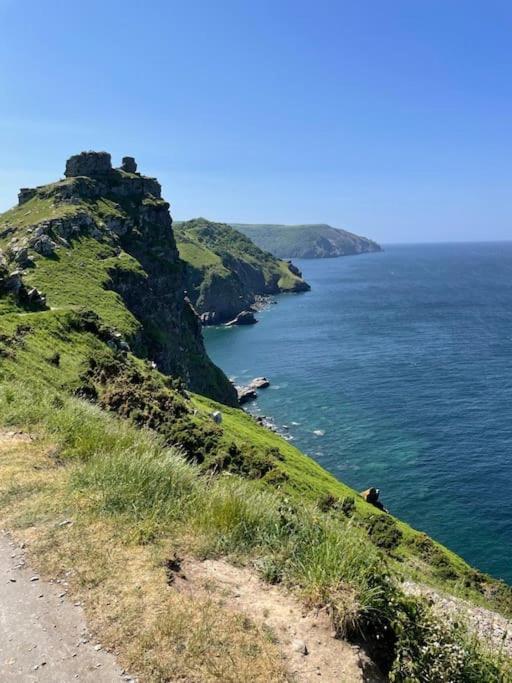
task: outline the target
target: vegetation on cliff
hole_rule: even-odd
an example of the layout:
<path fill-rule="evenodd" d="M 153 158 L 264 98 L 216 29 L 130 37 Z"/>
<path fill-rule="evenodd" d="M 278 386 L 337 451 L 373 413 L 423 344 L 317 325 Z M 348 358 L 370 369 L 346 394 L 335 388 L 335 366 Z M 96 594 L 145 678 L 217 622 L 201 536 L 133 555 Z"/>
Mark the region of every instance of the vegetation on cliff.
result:
<path fill-rule="evenodd" d="M 78 593 L 91 604 L 104 640 L 123 653 L 130 667 L 148 680 L 289 680 L 278 653 L 272 649 L 276 640 L 214 608 L 221 633 L 212 635 L 212 609 L 194 610 L 193 595 L 185 608 L 166 593 L 163 567 L 173 566 L 168 550 L 198 558 L 222 558 L 249 566 L 267 582 L 286 587 L 307 604 L 328 610 L 336 637 L 362 641 L 382 670 L 394 681 L 429 681 L 494 682 L 510 680 L 508 661 L 503 652 L 490 652 L 458 623 L 441 623 L 422 598 L 406 596 L 401 587 L 405 579 L 437 588 L 511 616 L 512 592 L 506 585 L 480 573 L 442 546 L 372 505 L 278 435 L 261 426 L 234 405 L 231 385 L 205 354 L 197 318 L 183 296 L 186 275 L 176 249 L 169 212 L 155 180 L 138 175 L 132 165 L 114 171 L 105 156 L 86 154 L 69 160 L 66 180 L 21 193 L 21 205 L 0 217 L 0 236 L 3 253 L 0 275 L 0 425 L 31 434 L 30 447 L 16 460 L 8 453 L 0 468 L 0 511 L 3 526 L 25 532 L 39 562 L 59 571 L 72 567 Z M 208 646 L 191 645 L 189 617 L 192 613 L 196 631 L 208 634 Z M 137 573 L 132 593 L 123 591 L 125 572 Z M 154 583 L 138 574 L 142 556 Z M 76 521 L 70 536 L 59 520 L 70 518 Z M 218 241 L 233 235 L 220 229 Z M 85 545 L 74 549 L 70 538 Z M 268 260 L 271 275 L 276 262 Z M 214 246 L 222 254 L 222 240 Z"/>
<path fill-rule="evenodd" d="M 318 258 L 342 256 L 381 251 L 381 247 L 375 242 L 367 238 L 324 224 L 285 225 L 271 224 L 232 224 L 232 226 L 249 237 L 258 246 L 280 258 Z"/>
<path fill-rule="evenodd" d="M 309 285 L 303 280 L 299 271 L 292 265 L 275 257 L 259 248 L 245 235 L 225 224 L 212 222 L 202 218 L 174 223 L 174 229 L 180 257 L 186 262 L 188 292 L 194 306 L 205 322 L 216 323 L 229 321 L 242 311 L 251 308 L 254 304 L 258 295 L 269 295 L 284 292 L 301 292 L 309 290 Z"/>
<path fill-rule="evenodd" d="M 193 389 L 228 403 L 236 403 L 235 392 L 226 377 L 207 357 L 196 315 L 185 299 L 185 272 L 176 247 L 168 203 L 162 199 L 160 185 L 156 180 L 129 170 L 111 168 L 110 155 L 104 153 L 83 153 L 68 160 L 65 179 L 45 186 L 20 191 L 20 205 L 0 216 L 0 244 L 2 264 L 9 274 L 18 273 L 15 282 L 5 277 L 3 309 L 17 314 L 16 303 L 23 304 L 19 296 L 21 285 L 44 292 L 47 310 L 39 314 L 38 327 L 48 318 L 46 325 L 66 325 L 67 313 L 81 309 L 96 313 L 108 343 L 126 346 L 139 356 L 155 363 L 163 372 L 181 377 Z"/>

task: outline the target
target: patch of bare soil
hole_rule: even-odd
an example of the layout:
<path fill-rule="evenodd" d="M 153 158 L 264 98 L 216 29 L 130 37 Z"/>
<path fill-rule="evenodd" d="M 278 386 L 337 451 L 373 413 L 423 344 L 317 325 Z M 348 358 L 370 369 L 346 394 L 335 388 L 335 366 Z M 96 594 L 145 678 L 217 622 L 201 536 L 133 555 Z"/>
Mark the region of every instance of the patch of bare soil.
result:
<path fill-rule="evenodd" d="M 219 606 L 241 613 L 262 626 L 280 649 L 288 670 L 296 681 L 307 683 L 314 681 L 323 681 L 327 683 L 354 683 L 363 681 L 375 683 L 385 680 L 361 648 L 335 638 L 329 615 L 326 610 L 308 610 L 293 595 L 279 587 L 266 584 L 250 569 L 231 565 L 222 560 L 197 561 L 188 559 L 182 562 L 170 561 L 168 568 L 169 583 L 178 591 L 196 594 L 200 592 L 206 593 L 218 600 Z"/>

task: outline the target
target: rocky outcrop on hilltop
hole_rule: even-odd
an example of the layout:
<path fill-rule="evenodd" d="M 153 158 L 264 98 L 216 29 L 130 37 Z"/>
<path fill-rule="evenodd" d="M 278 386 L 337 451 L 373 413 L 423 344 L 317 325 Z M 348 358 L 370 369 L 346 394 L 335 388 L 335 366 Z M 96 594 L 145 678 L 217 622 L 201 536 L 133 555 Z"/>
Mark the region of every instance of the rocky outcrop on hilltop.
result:
<path fill-rule="evenodd" d="M 101 272 L 89 274 L 102 288 L 116 292 L 129 312 L 137 321 L 137 329 L 127 343 L 138 355 L 151 359 L 163 373 L 181 377 L 194 390 L 231 404 L 236 404 L 236 392 L 222 372 L 209 359 L 203 345 L 200 321 L 185 295 L 186 273 L 178 254 L 168 203 L 161 197 L 161 187 L 157 179 L 140 175 L 134 157 L 124 157 L 121 168 L 113 168 L 108 152 L 81 152 L 66 161 L 64 180 L 36 188 L 23 188 L 19 195 L 19 207 L 0 217 L 0 243 L 7 263 L 30 269 L 30 281 L 37 283 L 42 259 L 48 262 L 43 271 L 55 288 L 59 262 L 66 251 L 73 253 L 88 238 L 104 246 L 112 264 L 108 271 L 108 281 L 103 282 Z M 79 273 L 75 273 L 77 296 L 82 285 Z M 69 305 L 73 305 L 73 295 L 71 291 Z"/>

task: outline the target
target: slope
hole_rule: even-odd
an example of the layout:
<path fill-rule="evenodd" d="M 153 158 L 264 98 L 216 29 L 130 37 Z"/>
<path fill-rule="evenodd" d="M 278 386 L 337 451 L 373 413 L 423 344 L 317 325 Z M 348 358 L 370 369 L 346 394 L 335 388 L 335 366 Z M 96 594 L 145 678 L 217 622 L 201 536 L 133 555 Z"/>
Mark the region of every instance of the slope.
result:
<path fill-rule="evenodd" d="M 249 309 L 255 304 L 257 297 L 285 292 L 301 292 L 309 290 L 309 285 L 303 280 L 300 272 L 291 264 L 278 259 L 257 247 L 253 242 L 240 232 L 225 224 L 215 223 L 202 218 L 176 223 L 174 227 L 178 249 L 181 257 L 187 263 L 187 274 L 188 292 L 196 309 L 205 323 L 218 323 L 230 320 L 243 310 Z"/>
<path fill-rule="evenodd" d="M 280 258 L 318 258 L 342 256 L 381 251 L 381 247 L 376 242 L 341 229 L 334 228 L 326 224 L 285 225 L 269 224 L 232 224 L 232 226 L 246 235 L 260 247 Z"/>

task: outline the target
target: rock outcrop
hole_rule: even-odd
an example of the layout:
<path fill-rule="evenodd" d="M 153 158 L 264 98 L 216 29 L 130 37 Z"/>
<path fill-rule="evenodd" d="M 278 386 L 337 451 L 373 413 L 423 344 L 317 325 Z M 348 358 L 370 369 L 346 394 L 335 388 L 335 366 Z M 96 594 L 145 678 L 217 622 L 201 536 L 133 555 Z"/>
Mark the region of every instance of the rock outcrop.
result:
<path fill-rule="evenodd" d="M 126 171 L 124 172 L 135 174 L 137 171 L 137 164 L 134 158 L 130 156 L 126 156 L 122 158 L 121 170 Z"/>
<path fill-rule="evenodd" d="M 250 382 L 249 386 L 254 389 L 261 389 L 268 388 L 270 385 L 270 381 L 265 377 L 258 377 L 254 379 Z"/>
<path fill-rule="evenodd" d="M 232 320 L 226 323 L 226 326 L 245 325 L 250 325 L 254 324 L 258 322 L 255 317 L 253 311 L 249 310 L 246 310 L 241 312 Z"/>
<path fill-rule="evenodd" d="M 370 488 L 360 493 L 361 497 L 367 502 L 371 504 L 379 509 L 384 511 L 385 509 L 383 505 L 379 500 L 380 490 L 374 487 L 370 487 Z"/>
<path fill-rule="evenodd" d="M 72 251 L 85 239 L 97 240 L 106 246 L 113 255 L 128 258 L 138 267 L 124 268 L 122 258 L 110 268 L 108 281 L 100 286 L 114 290 L 121 298 L 129 314 L 135 318 L 139 326 L 125 342 L 136 354 L 154 361 L 162 372 L 181 377 L 191 389 L 232 405 L 237 405 L 236 392 L 223 373 L 208 358 L 203 343 L 200 321 L 185 295 L 186 273 L 178 254 L 168 203 L 161 198 L 161 187 L 157 179 L 139 175 L 134 157 L 124 157 L 121 169 L 113 169 L 110 154 L 104 152 L 83 152 L 67 160 L 64 179 L 50 185 L 21 189 L 18 200 L 24 211 L 20 227 L 5 226 L 0 222 L 0 233 L 9 239 L 3 244 L 7 262 L 23 268 L 31 267 L 30 282 L 36 284 L 26 291 L 30 301 L 36 301 L 39 259 L 52 259 L 58 264 L 62 250 Z M 25 225 L 32 210 L 37 217 L 33 224 Z M 46 269 L 46 278 L 51 277 L 51 267 Z"/>
<path fill-rule="evenodd" d="M 236 387 L 239 404 L 242 405 L 249 402 L 257 399 L 257 394 L 256 390 L 250 387 Z"/>
<path fill-rule="evenodd" d="M 96 152 L 90 151 L 88 152 L 82 152 L 69 158 L 66 163 L 65 172 L 66 177 L 72 177 L 85 176 L 89 177 L 102 176 L 109 173 L 112 169 L 111 156 L 108 152 Z"/>

